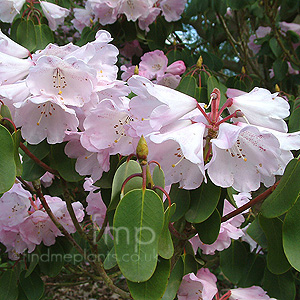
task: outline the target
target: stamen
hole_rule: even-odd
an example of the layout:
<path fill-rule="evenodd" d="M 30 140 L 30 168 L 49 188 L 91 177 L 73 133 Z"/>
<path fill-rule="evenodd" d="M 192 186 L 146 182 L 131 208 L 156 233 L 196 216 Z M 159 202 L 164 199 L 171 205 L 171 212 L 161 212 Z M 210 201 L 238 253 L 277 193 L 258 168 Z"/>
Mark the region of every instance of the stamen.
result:
<path fill-rule="evenodd" d="M 243 117 L 248 125 L 250 125 L 250 123 L 246 117 L 245 115 L 241 116 Z"/>
<path fill-rule="evenodd" d="M 85 159 L 87 159 L 94 155 L 95 153 L 96 152 L 92 152 L 90 155 L 86 156 L 85 155 Z"/>
<path fill-rule="evenodd" d="M 62 89 L 64 89 L 67 85 L 65 78 L 65 77 L 62 72 L 58 67 L 54 72 L 53 77 L 53 87 L 57 89 L 58 89 L 58 95 L 61 95 L 62 93 Z"/>
<path fill-rule="evenodd" d="M 178 163 L 172 164 L 173 169 L 174 168 L 180 163 L 181 163 L 181 161 L 185 158 L 182 151 L 180 147 L 178 148 L 177 149 L 178 152 L 175 152 L 174 155 L 179 158 L 181 159 L 177 162 Z"/>
<path fill-rule="evenodd" d="M 41 121 L 44 115 L 47 118 L 49 114 L 49 117 L 53 115 L 52 111 L 56 110 L 55 109 L 54 105 L 51 102 L 49 107 L 49 102 L 42 104 L 42 111 L 40 113 L 41 115 L 37 123 L 38 127 L 39 126 Z M 41 105 L 37 105 L 39 106 L 36 108 L 40 109 L 41 107 Z M 47 111 L 48 109 L 48 113 Z"/>
<path fill-rule="evenodd" d="M 208 105 L 207 106 L 205 103 L 204 108 L 207 109 L 211 106 L 212 101 L 215 97 L 215 95 L 213 92 L 210 97 L 210 100 Z"/>

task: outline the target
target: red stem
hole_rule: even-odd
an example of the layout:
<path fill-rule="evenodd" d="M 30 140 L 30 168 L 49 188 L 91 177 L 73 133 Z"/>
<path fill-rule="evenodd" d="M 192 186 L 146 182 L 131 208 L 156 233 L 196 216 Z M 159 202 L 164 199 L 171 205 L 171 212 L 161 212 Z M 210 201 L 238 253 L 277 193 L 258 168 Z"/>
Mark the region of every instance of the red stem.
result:
<path fill-rule="evenodd" d="M 273 192 L 279 183 L 281 181 L 279 181 L 274 184 L 274 185 L 258 196 L 242 206 L 233 211 L 226 215 L 221 218 L 221 222 L 225 222 L 230 219 L 239 214 L 263 200 Z"/>
<path fill-rule="evenodd" d="M 40 160 L 34 155 L 33 155 L 27 147 L 21 142 L 20 143 L 20 147 L 25 153 L 27 155 L 36 163 L 44 169 L 49 172 L 55 175 L 59 175 L 58 171 L 55 170 L 50 167 Z"/>
<path fill-rule="evenodd" d="M 135 173 L 131 175 L 126 178 L 123 183 L 121 187 L 121 193 L 123 193 L 125 186 L 129 180 L 135 177 L 142 177 L 142 174 L 140 173 Z"/>
<path fill-rule="evenodd" d="M 153 186 L 153 189 L 158 189 L 164 193 L 164 194 L 167 198 L 169 203 L 169 207 L 171 207 L 171 200 L 169 195 L 162 187 L 158 186 Z"/>

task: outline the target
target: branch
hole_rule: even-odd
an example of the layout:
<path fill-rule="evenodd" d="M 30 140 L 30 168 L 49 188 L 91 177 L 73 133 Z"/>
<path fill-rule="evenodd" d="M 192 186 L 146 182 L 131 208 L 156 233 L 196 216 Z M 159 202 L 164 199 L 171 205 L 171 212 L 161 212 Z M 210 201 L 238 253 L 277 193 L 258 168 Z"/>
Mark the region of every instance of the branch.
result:
<path fill-rule="evenodd" d="M 226 215 L 221 218 L 221 222 L 225 222 L 230 219 L 239 214 L 243 212 L 249 208 L 260 202 L 270 195 L 275 189 L 279 183 L 281 181 L 279 181 L 274 184 L 274 185 L 258 196 L 242 206 Z"/>
<path fill-rule="evenodd" d="M 55 175 L 59 175 L 58 171 L 55 170 L 50 167 L 39 159 L 33 154 L 30 151 L 21 141 L 20 143 L 20 147 L 25 153 L 27 155 L 37 164 L 44 169 L 49 172 Z"/>

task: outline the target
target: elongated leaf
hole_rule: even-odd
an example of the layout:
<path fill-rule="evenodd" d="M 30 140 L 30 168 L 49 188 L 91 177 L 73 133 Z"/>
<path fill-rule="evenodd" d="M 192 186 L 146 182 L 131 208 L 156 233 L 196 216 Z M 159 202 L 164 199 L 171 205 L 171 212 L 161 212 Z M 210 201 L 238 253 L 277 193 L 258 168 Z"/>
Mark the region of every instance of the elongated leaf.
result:
<path fill-rule="evenodd" d="M 283 246 L 285 254 L 289 262 L 295 269 L 300 270 L 299 252 L 300 246 L 300 225 L 299 221 L 300 211 L 300 201 L 298 200 L 295 204 L 289 211 L 286 215 L 284 220 L 283 227 Z"/>
<path fill-rule="evenodd" d="M 220 266 L 222 270 L 222 271 L 228 279 L 232 282 L 236 284 L 239 282 L 242 277 L 245 268 L 247 263 L 246 256 L 247 258 L 247 252 L 243 244 L 238 241 L 232 241 L 232 243 L 230 247 L 224 250 L 220 253 Z"/>
<path fill-rule="evenodd" d="M 257 217 L 250 225 L 247 230 L 247 234 L 259 245 L 264 249 L 268 248 L 267 247 L 267 239 L 259 223 L 259 219 Z"/>
<path fill-rule="evenodd" d="M 284 61 L 280 58 L 278 58 L 273 64 L 273 68 L 275 76 L 275 77 L 278 81 L 282 81 L 285 77 L 287 72 L 288 72 L 288 65 L 286 61 Z"/>
<path fill-rule="evenodd" d="M 168 285 L 166 290 L 162 298 L 162 300 L 173 300 L 176 296 L 178 290 L 182 280 L 183 274 L 183 270 L 184 268 L 182 259 L 179 259 L 171 272 L 170 277 L 168 281 Z"/>
<path fill-rule="evenodd" d="M 16 167 L 14 159 L 14 145 L 12 137 L 8 130 L 4 127 L 5 126 L 0 125 L 0 193 L 3 193 L 9 190 L 13 185 L 15 181 L 16 175 Z"/>
<path fill-rule="evenodd" d="M 146 190 L 136 189 L 127 193 L 121 200 L 116 209 L 113 226 L 114 228 L 114 244 L 116 252 L 118 264 L 123 275 L 129 280 L 135 282 L 140 282 L 148 280 L 153 274 L 155 270 L 157 262 L 158 245 L 159 237 L 163 229 L 164 215 L 162 202 L 158 195 L 151 190 Z"/>
<path fill-rule="evenodd" d="M 77 182 L 83 179 L 85 177 L 80 175 L 76 172 L 75 167 L 76 159 L 69 158 L 65 153 L 64 151 L 65 145 L 67 143 L 61 143 L 59 144 L 51 145 L 51 166 L 58 171 L 62 178 L 69 182 Z"/>
<path fill-rule="evenodd" d="M 19 151 L 19 147 L 21 140 L 21 133 L 20 129 L 18 130 L 12 134 L 12 136 L 14 144 L 14 157 L 16 168 L 16 176 L 21 176 L 22 174 L 23 169 L 22 164 L 20 158 Z"/>
<path fill-rule="evenodd" d="M 197 84 L 195 77 L 191 76 L 186 76 L 182 78 L 177 88 L 175 88 L 179 91 L 191 96 L 192 97 L 196 98 L 196 94 Z"/>
<path fill-rule="evenodd" d="M 261 226 L 267 238 L 268 245 L 267 264 L 268 268 L 272 273 L 277 274 L 282 274 L 288 271 L 291 267 L 284 253 L 282 242 L 282 228 L 283 222 L 278 218 L 269 219 L 265 218 L 260 214 L 259 221 Z"/>
<path fill-rule="evenodd" d="M 103 263 L 104 269 L 108 270 L 112 268 L 117 265 L 117 263 L 115 251 L 115 247 L 113 247 L 109 252 L 106 257 Z"/>
<path fill-rule="evenodd" d="M 141 168 L 138 162 L 131 160 L 127 161 L 122 164 L 117 170 L 115 174 L 113 179 L 112 188 L 111 201 L 108 208 L 108 211 L 115 209 L 119 202 L 121 190 L 122 185 L 126 178 L 133 174 L 142 172 Z M 142 178 L 140 177 L 136 177 L 131 179 L 130 179 L 126 185 L 125 184 L 124 195 L 128 192 L 133 189 L 141 188 L 142 186 Z"/>
<path fill-rule="evenodd" d="M 220 214 L 217 209 L 215 209 L 208 219 L 201 223 L 194 224 L 195 227 L 198 233 L 200 239 L 203 243 L 208 244 L 213 244 L 216 240 L 220 232 L 221 218 Z"/>
<path fill-rule="evenodd" d="M 170 260 L 159 259 L 156 269 L 152 277 L 148 280 L 140 283 L 134 282 L 127 280 L 129 290 L 134 300 L 157 300 L 161 299 L 166 289 L 168 283 L 168 279 L 170 274 Z"/>
<path fill-rule="evenodd" d="M 261 213 L 267 218 L 273 218 L 281 215 L 288 211 L 298 199 L 300 194 L 300 163 L 298 159 L 294 159 L 289 162 L 286 168 L 285 172 L 279 184 L 273 193 L 266 199 L 262 205 L 261 209 Z"/>
<path fill-rule="evenodd" d="M 41 252 L 39 263 L 40 270 L 46 275 L 50 276 L 51 277 L 57 276 L 60 272 L 64 264 L 64 251 L 62 247 L 58 242 L 50 247 L 43 246 Z"/>
<path fill-rule="evenodd" d="M 22 177 L 24 180 L 31 181 L 38 179 L 43 175 L 44 175 L 46 171 L 41 167 L 34 162 L 29 156 L 25 155 L 23 157 L 23 170 Z M 27 144 L 27 147 L 31 153 L 35 155 L 38 159 L 43 160 L 50 152 L 50 147 L 45 140 L 37 145 L 33 145 Z"/>
<path fill-rule="evenodd" d="M 17 42 L 26 48 L 30 51 L 33 51 L 36 47 L 36 42 L 35 27 L 32 21 L 30 19 L 28 20 L 22 20 L 18 26 L 17 31 L 16 38 L 17 36 Z"/>
<path fill-rule="evenodd" d="M 199 188 L 195 190 L 191 190 L 190 193 L 191 201 L 190 208 L 185 215 L 186 221 L 193 223 L 200 223 L 206 220 L 214 211 L 218 203 L 221 193 L 221 188 L 216 186 L 209 180 L 208 180 L 207 184 L 203 183 Z"/>
<path fill-rule="evenodd" d="M 8 271 L 4 272 L 0 279 L 0 290 L 1 300 L 16 300 L 18 296 L 17 282 L 17 278 L 14 270 L 6 270 Z"/>
<path fill-rule="evenodd" d="M 152 177 L 153 181 L 156 186 L 161 186 L 159 187 L 165 188 L 165 178 L 163 170 L 157 166 L 156 166 L 153 171 Z M 155 192 L 159 195 L 162 200 L 164 195 L 163 192 L 158 189 L 156 189 Z"/>
<path fill-rule="evenodd" d="M 179 188 L 179 184 L 173 184 L 172 186 L 169 194 L 172 202 L 176 204 L 176 210 L 174 214 L 171 218 L 171 222 L 177 221 L 178 220 L 182 217 L 183 217 L 187 210 L 188 210 L 190 202 L 190 195 L 189 191 L 182 189 Z"/>
<path fill-rule="evenodd" d="M 158 254 L 162 257 L 166 259 L 170 259 L 173 256 L 174 250 L 173 242 L 171 236 L 169 229 L 169 224 L 171 216 L 173 215 L 176 209 L 176 204 L 174 203 L 173 202 L 172 206 L 167 208 L 164 215 L 164 223 L 162 232 L 159 239 Z"/>
<path fill-rule="evenodd" d="M 54 38 L 53 33 L 49 27 L 45 24 L 41 24 L 37 25 L 34 25 L 36 37 L 36 50 L 43 49 L 50 43 L 52 43 L 54 42 Z"/>
<path fill-rule="evenodd" d="M 21 272 L 19 280 L 20 280 L 20 284 L 24 292 L 28 299 L 33 300 L 40 300 L 44 292 L 44 285 L 43 281 L 38 274 L 34 272 L 29 275 L 31 276 L 25 277 L 26 272 L 25 270 Z"/>
<path fill-rule="evenodd" d="M 279 300 L 295 300 L 296 292 L 295 280 L 292 272 L 290 271 L 281 275 L 276 275 L 272 273 L 266 268 L 265 270 L 263 282 L 263 288 L 267 291 L 269 296 L 275 298 Z"/>

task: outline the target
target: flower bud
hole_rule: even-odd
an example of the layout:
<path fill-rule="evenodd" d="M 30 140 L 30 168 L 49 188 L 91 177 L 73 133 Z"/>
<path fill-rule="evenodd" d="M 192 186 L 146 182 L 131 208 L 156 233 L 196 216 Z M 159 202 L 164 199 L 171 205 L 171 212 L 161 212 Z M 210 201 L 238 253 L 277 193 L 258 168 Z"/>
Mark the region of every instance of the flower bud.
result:
<path fill-rule="evenodd" d="M 202 56 L 200 56 L 196 64 L 196 67 L 200 69 L 201 68 L 203 63 L 203 59 Z"/>
<path fill-rule="evenodd" d="M 143 135 L 142 135 L 138 143 L 136 150 L 137 157 L 139 161 L 147 161 L 148 152 L 148 148 L 147 143 Z"/>
<path fill-rule="evenodd" d="M 173 74 L 174 75 L 180 75 L 184 73 L 186 69 L 186 67 L 183 61 L 181 60 L 179 60 L 172 63 L 172 64 L 167 67 L 166 72 L 169 73 Z"/>

